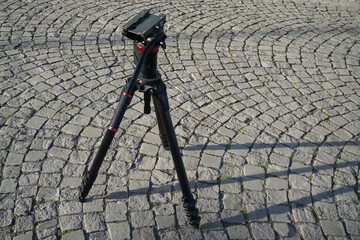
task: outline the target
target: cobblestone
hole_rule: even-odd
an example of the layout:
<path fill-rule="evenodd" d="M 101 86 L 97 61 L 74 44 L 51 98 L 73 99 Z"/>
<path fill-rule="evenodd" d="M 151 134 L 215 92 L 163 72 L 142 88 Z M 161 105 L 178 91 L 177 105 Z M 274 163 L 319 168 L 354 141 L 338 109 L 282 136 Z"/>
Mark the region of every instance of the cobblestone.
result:
<path fill-rule="evenodd" d="M 142 94 L 135 94 L 103 163 L 98 177 L 85 204 L 78 201 L 81 179 L 96 153 L 102 136 L 113 115 L 126 78 L 133 72 L 132 40 L 121 40 L 121 27 L 144 6 L 140 3 L 101 1 L 21 1 L 7 0 L 0 6 L 0 61 L 0 239 L 217 239 L 356 239 L 360 237 L 359 198 L 360 70 L 359 66 L 360 4 L 355 0 L 222 1 L 207 0 L 197 1 L 147 2 L 147 8 L 166 15 L 167 49 L 160 51 L 158 59 L 159 71 L 167 86 L 171 116 L 190 182 L 202 219 L 199 230 L 190 228 L 181 201 L 181 192 L 171 154 L 161 146 L 155 112 L 144 116 Z"/>

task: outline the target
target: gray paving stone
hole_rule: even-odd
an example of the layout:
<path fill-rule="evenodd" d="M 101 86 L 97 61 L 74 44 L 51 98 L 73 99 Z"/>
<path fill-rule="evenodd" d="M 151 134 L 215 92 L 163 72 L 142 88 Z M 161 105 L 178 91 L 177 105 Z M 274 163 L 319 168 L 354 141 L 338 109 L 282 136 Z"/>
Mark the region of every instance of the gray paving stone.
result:
<path fill-rule="evenodd" d="M 289 177 L 289 183 L 292 188 L 306 191 L 310 191 L 310 180 L 307 178 L 303 176 L 295 174 L 291 174 Z"/>
<path fill-rule="evenodd" d="M 216 183 L 219 176 L 219 174 L 217 170 L 208 168 L 200 167 L 198 169 L 198 175 L 199 173 L 198 180 L 202 182 L 212 183 Z"/>
<path fill-rule="evenodd" d="M 97 213 L 87 213 L 89 214 L 85 214 L 83 218 L 83 226 L 85 231 L 88 232 L 95 232 L 105 230 L 106 228 L 105 222 L 103 216 Z"/>
<path fill-rule="evenodd" d="M 268 211 L 265 206 L 266 205 L 255 203 L 253 204 L 246 204 L 244 210 L 247 216 L 248 221 L 251 222 L 267 222 L 268 220 L 268 215 L 269 215 Z"/>
<path fill-rule="evenodd" d="M 299 206 L 295 204 L 293 204 L 291 205 L 294 221 L 295 219 L 295 222 L 314 223 L 316 223 L 316 219 L 315 214 L 312 208 L 309 207 Z"/>
<path fill-rule="evenodd" d="M 12 239 L 16 240 L 21 240 L 32 239 L 33 237 L 33 233 L 34 232 L 30 231 L 26 233 L 23 233 L 19 234 Z"/>
<path fill-rule="evenodd" d="M 286 203 L 288 201 L 287 198 L 287 191 L 283 190 L 267 190 L 266 193 L 266 197 L 267 203 L 271 204 L 276 203 Z"/>
<path fill-rule="evenodd" d="M 316 173 L 312 175 L 311 183 L 320 187 L 327 188 L 331 188 L 332 185 L 331 176 L 326 175 L 317 173 Z"/>
<path fill-rule="evenodd" d="M 59 205 L 59 215 L 65 215 L 81 213 L 82 209 L 81 203 L 77 201 L 62 201 Z"/>
<path fill-rule="evenodd" d="M 57 208 L 54 202 L 47 202 L 49 203 L 45 203 L 39 204 L 34 206 L 34 210 L 35 222 L 43 221 L 52 219 L 52 218 L 56 217 L 57 213 Z"/>
<path fill-rule="evenodd" d="M 155 224 L 155 219 L 154 219 L 152 211 L 148 210 L 149 211 L 133 211 L 131 214 L 131 224 L 136 228 L 154 226 Z"/>
<path fill-rule="evenodd" d="M 264 192 L 260 191 L 249 191 L 247 190 L 243 192 L 243 200 L 245 203 L 256 204 L 260 204 L 262 205 L 266 203 L 266 194 Z"/>
<path fill-rule="evenodd" d="M 197 202 L 197 206 L 202 209 L 202 211 L 209 213 L 210 212 L 219 212 L 220 210 L 220 203 L 218 199 L 206 199 L 198 198 Z"/>
<path fill-rule="evenodd" d="M 130 227 L 128 223 L 126 222 L 120 222 L 118 223 L 109 223 L 107 224 L 109 231 L 111 239 L 130 239 Z"/>
<path fill-rule="evenodd" d="M 272 153 L 270 157 L 270 159 L 271 163 L 277 165 L 285 167 L 288 167 L 290 163 L 290 161 L 289 157 L 284 156 L 280 154 L 274 153 Z"/>
<path fill-rule="evenodd" d="M 201 228 L 205 230 L 210 230 L 223 229 L 223 227 L 220 216 L 216 213 L 203 213 L 202 215 Z"/>
<path fill-rule="evenodd" d="M 37 194 L 36 198 L 37 200 L 42 202 L 45 201 L 57 201 L 59 198 L 59 189 L 55 188 L 47 187 L 40 187 Z"/>
<path fill-rule="evenodd" d="M 224 179 L 225 180 L 221 180 L 220 186 L 220 190 L 225 193 L 240 193 L 242 189 L 242 185 L 241 185 L 240 181 L 233 181 L 231 178 L 230 180 Z"/>
<path fill-rule="evenodd" d="M 83 209 L 82 209 L 84 213 L 102 212 L 104 211 L 104 204 L 102 199 L 94 199 L 94 200 L 86 202 L 83 203 Z"/>
<path fill-rule="evenodd" d="M 256 166 L 248 164 L 243 167 L 244 171 L 244 176 L 249 176 L 247 177 L 263 179 L 265 178 L 265 170 L 263 168 Z"/>
<path fill-rule="evenodd" d="M 274 223 L 274 228 L 277 233 L 282 237 L 287 238 L 285 237 L 291 238 L 296 236 L 296 229 L 294 225 L 287 223 Z"/>
<path fill-rule="evenodd" d="M 288 181 L 280 178 L 271 177 L 266 179 L 266 188 L 271 189 L 279 190 L 283 190 L 288 189 Z"/>
<path fill-rule="evenodd" d="M 2 179 L 0 189 L 0 193 L 12 193 L 16 192 L 17 184 L 18 186 L 18 181 L 15 179 Z"/>
<path fill-rule="evenodd" d="M 83 127 L 76 125 L 68 123 L 68 124 L 65 125 L 62 129 L 63 132 L 69 134 L 78 136 L 79 134 L 83 128 Z"/>
<path fill-rule="evenodd" d="M 171 182 L 173 178 L 173 173 L 171 173 L 163 171 L 155 170 L 152 172 L 151 181 L 152 183 L 158 185 L 165 184 Z"/>
<path fill-rule="evenodd" d="M 53 188 L 57 187 L 60 183 L 61 179 L 61 176 L 62 175 L 53 173 L 54 174 L 41 174 L 39 178 L 39 183 L 38 181 L 39 186 L 44 187 Z"/>
<path fill-rule="evenodd" d="M 245 224 L 245 219 L 244 215 L 241 211 L 233 210 L 223 210 L 221 214 L 221 217 L 223 221 L 225 226 L 230 226 L 242 224 Z"/>
<path fill-rule="evenodd" d="M 244 225 L 239 225 L 235 226 L 231 226 L 227 228 L 227 229 L 230 239 L 250 239 L 252 238 L 249 231 L 248 227 Z"/>
<path fill-rule="evenodd" d="M 338 204 L 338 213 L 341 218 L 343 218 L 356 221 L 357 219 L 357 213 L 359 209 L 359 205 L 351 203 L 340 203 L 342 204 Z"/>
<path fill-rule="evenodd" d="M 252 230 L 253 238 L 256 239 L 273 239 L 275 238 L 275 234 L 274 230 L 269 223 L 251 223 L 250 226 Z"/>
<path fill-rule="evenodd" d="M 59 223 L 61 231 L 67 231 L 71 230 L 78 229 L 82 228 L 82 216 L 80 215 L 67 215 L 65 216 L 60 216 L 59 219 Z"/>
<path fill-rule="evenodd" d="M 47 158 L 45 162 L 43 163 L 42 168 L 42 172 L 45 173 L 49 173 L 60 172 L 65 164 L 65 161 L 60 159 L 52 158 Z"/>
<path fill-rule="evenodd" d="M 13 166 L 9 167 L 4 167 L 3 170 L 2 177 L 5 178 L 18 178 L 20 176 L 20 172 L 21 168 L 20 166 Z"/>
<path fill-rule="evenodd" d="M 289 206 L 281 205 L 270 205 L 268 208 L 269 210 L 271 220 L 279 223 L 290 223 L 291 220 L 290 215 L 290 210 Z"/>
<path fill-rule="evenodd" d="M 50 156 L 61 159 L 66 160 L 69 156 L 71 152 L 71 150 L 63 148 L 57 147 L 53 147 L 51 148 L 50 148 L 49 152 Z"/>
<path fill-rule="evenodd" d="M 359 236 L 360 234 L 360 225 L 358 221 L 346 220 L 346 219 L 344 220 L 345 224 L 346 230 L 350 235 L 355 236 Z"/>
<path fill-rule="evenodd" d="M 204 166 L 213 168 L 218 169 L 220 166 L 221 162 L 221 158 L 219 157 L 206 154 L 203 154 L 201 159 L 200 164 L 204 165 Z"/>
<path fill-rule="evenodd" d="M 72 231 L 67 233 L 62 236 L 62 239 L 65 240 L 73 240 L 71 239 L 85 240 L 85 238 L 84 234 L 82 230 L 75 230 L 77 231 Z"/>
<path fill-rule="evenodd" d="M 155 219 L 158 230 L 159 229 L 174 228 L 176 224 L 175 217 L 172 215 L 163 215 L 161 216 L 156 216 Z"/>
<path fill-rule="evenodd" d="M 152 157 L 156 156 L 156 155 L 158 151 L 158 146 L 157 146 L 150 144 L 144 143 L 141 145 L 140 152 L 141 153 Z"/>
<path fill-rule="evenodd" d="M 71 91 L 71 93 L 75 95 L 76 96 L 81 96 L 89 92 L 91 90 L 87 88 L 82 86 L 80 86 L 73 88 Z"/>
<path fill-rule="evenodd" d="M 250 177 L 245 177 L 244 180 L 243 185 L 244 189 L 258 191 L 262 191 L 264 187 L 264 180 Z"/>
<path fill-rule="evenodd" d="M 302 237 L 307 238 L 312 238 L 316 237 L 318 239 L 325 239 L 322 234 L 322 233 L 321 229 L 319 225 L 312 224 L 308 224 L 308 223 L 306 224 L 302 224 L 299 226 L 300 232 L 302 236 Z"/>
<path fill-rule="evenodd" d="M 240 195 L 236 194 L 224 194 L 223 199 L 223 203 L 224 209 L 231 209 L 235 210 L 240 209 L 243 204 L 242 197 Z"/>
<path fill-rule="evenodd" d="M 353 187 L 349 187 L 339 186 L 335 185 L 333 189 L 334 189 L 334 192 L 335 200 L 339 202 L 344 202 L 349 203 L 353 202 L 356 203 L 358 202 L 357 195 L 355 192 L 355 190 Z"/>
<path fill-rule="evenodd" d="M 225 231 L 221 230 L 216 230 L 218 231 L 206 231 L 204 234 L 205 238 L 210 239 L 228 239 L 227 235 L 226 235 Z"/>
<path fill-rule="evenodd" d="M 42 238 L 44 238 L 56 235 L 57 231 L 57 220 L 53 219 L 54 220 L 46 221 L 41 223 L 36 226 L 36 233 L 37 237 Z"/>
<path fill-rule="evenodd" d="M 16 216 L 29 215 L 31 213 L 32 205 L 32 199 L 30 198 L 21 198 L 17 200 L 16 203 L 14 211 L 14 214 L 18 215 Z"/>
<path fill-rule="evenodd" d="M 320 219 L 329 220 L 337 220 L 339 219 L 337 211 L 336 205 L 332 203 L 322 202 L 318 202 L 314 203 L 316 211 L 317 214 Z"/>
<path fill-rule="evenodd" d="M 127 220 L 127 212 L 128 212 L 126 204 L 123 202 L 117 201 L 119 202 L 111 202 L 106 205 L 105 214 L 105 218 L 106 222 L 113 222 Z"/>
<path fill-rule="evenodd" d="M 19 187 L 17 192 L 19 197 L 25 197 L 23 198 L 30 197 L 34 197 L 36 196 L 37 188 L 36 186 L 26 186 L 24 187 Z"/>
<path fill-rule="evenodd" d="M 179 240 L 180 238 L 179 234 L 175 231 L 167 231 L 163 232 L 160 232 L 159 234 L 161 239 L 166 239 L 170 240 L 171 239 L 175 240 Z"/>
<path fill-rule="evenodd" d="M 327 236 L 338 236 L 345 237 L 346 235 L 346 233 L 343 225 L 341 221 L 327 220 L 322 220 L 324 221 L 320 221 L 320 225 L 326 237 Z"/>
<path fill-rule="evenodd" d="M 0 216 L 1 214 L 0 222 L 0 226 L 3 227 L 9 226 L 11 225 L 13 220 L 12 211 L 10 210 L 0 210 Z"/>
<path fill-rule="evenodd" d="M 102 134 L 103 130 L 102 129 L 96 128 L 89 126 L 90 127 L 85 127 L 85 128 L 81 134 L 83 136 L 91 138 L 99 138 Z"/>
<path fill-rule="evenodd" d="M 32 150 L 31 152 L 30 150 L 25 158 L 25 161 L 30 162 L 38 162 L 44 159 L 46 155 L 46 151 L 38 151 Z"/>
<path fill-rule="evenodd" d="M 24 155 L 23 154 L 15 153 L 10 152 L 7 157 L 6 160 L 6 165 L 9 166 L 13 166 L 20 165 L 22 162 L 24 158 Z"/>
<path fill-rule="evenodd" d="M 144 239 L 149 238 L 154 239 L 155 237 L 154 231 L 153 228 L 149 227 L 143 227 L 145 228 L 141 228 L 132 230 L 131 236 L 135 239 Z"/>

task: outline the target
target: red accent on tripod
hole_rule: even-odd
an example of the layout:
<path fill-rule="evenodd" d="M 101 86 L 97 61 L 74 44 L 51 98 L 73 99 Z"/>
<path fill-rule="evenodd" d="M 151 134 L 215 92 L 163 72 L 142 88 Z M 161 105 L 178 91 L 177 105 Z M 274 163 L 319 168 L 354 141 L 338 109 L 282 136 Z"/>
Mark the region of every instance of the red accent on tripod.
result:
<path fill-rule="evenodd" d="M 118 131 L 118 128 L 116 128 L 109 126 L 108 129 L 109 131 L 116 132 Z"/>
<path fill-rule="evenodd" d="M 130 98 L 132 98 L 132 95 L 126 92 L 123 92 L 122 95 L 123 96 Z"/>
<path fill-rule="evenodd" d="M 145 46 L 143 44 L 139 43 L 137 43 L 135 49 L 139 52 L 144 52 Z M 154 54 L 158 52 L 159 48 L 159 46 L 151 48 L 150 53 Z"/>

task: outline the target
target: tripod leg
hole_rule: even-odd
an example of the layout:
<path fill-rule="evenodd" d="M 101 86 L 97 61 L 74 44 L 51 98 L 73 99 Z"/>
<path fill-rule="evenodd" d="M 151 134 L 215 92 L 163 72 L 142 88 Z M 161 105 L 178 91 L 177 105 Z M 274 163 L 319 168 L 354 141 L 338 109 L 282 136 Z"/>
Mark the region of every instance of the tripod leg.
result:
<path fill-rule="evenodd" d="M 157 89 L 152 91 L 154 103 L 157 115 L 158 121 L 162 123 L 163 134 L 166 134 L 167 140 L 172 156 L 182 192 L 183 196 L 183 205 L 187 213 L 190 225 L 198 228 L 201 219 L 198 214 L 198 210 L 196 207 L 196 202 L 191 191 L 182 158 L 176 137 L 174 129 L 172 124 L 171 117 L 169 111 L 169 107 L 165 84 L 162 83 Z"/>
<path fill-rule="evenodd" d="M 118 128 L 124 115 L 127 108 L 135 91 L 135 87 L 132 87 L 127 93 L 127 85 L 123 88 L 120 100 L 111 122 L 109 127 L 108 127 L 104 137 L 89 171 L 85 173 L 82 183 L 80 191 L 80 195 L 79 200 L 84 201 L 97 177 L 99 170 L 108 150 Z"/>

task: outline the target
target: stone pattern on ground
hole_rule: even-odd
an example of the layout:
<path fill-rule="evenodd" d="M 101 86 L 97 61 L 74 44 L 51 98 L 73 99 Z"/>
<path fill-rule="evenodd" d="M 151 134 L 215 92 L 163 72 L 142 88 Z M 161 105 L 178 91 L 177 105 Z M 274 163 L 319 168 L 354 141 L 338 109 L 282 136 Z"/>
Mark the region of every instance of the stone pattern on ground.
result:
<path fill-rule="evenodd" d="M 154 113 L 144 116 L 141 93 L 135 96 L 107 155 L 87 202 L 80 204 L 78 188 L 85 170 L 90 163 L 116 107 L 121 88 L 133 70 L 131 41 L 121 37 L 122 26 L 145 6 L 139 1 L 56 1 L 50 0 L 28 1 L 4 0 L 0 5 L 0 239 L 211 239 L 360 239 L 359 173 L 360 147 L 360 3 L 352 0 L 221 1 L 148 1 L 146 6 L 166 15 L 167 49 L 159 54 L 159 69 L 167 86 L 173 121 L 189 178 L 201 212 L 202 222 L 199 230 L 192 229 L 188 224 L 181 202 L 181 193 L 170 154 L 161 147 Z"/>

